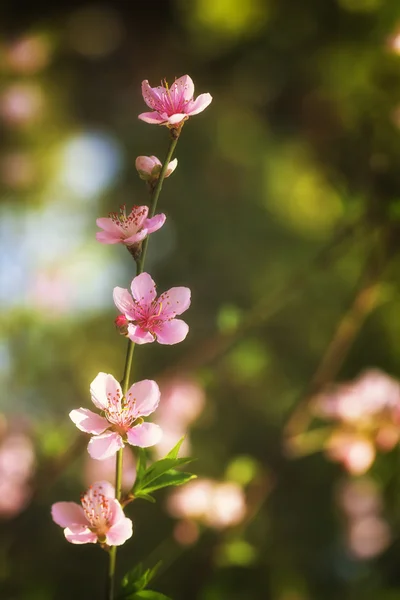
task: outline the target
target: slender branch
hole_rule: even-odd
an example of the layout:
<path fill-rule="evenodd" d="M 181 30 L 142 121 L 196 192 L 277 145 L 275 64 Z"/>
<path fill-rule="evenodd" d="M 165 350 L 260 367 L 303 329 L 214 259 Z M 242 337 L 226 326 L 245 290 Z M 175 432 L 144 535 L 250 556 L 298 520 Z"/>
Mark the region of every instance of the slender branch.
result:
<path fill-rule="evenodd" d="M 171 137 L 169 147 L 158 178 L 151 195 L 148 217 L 152 218 L 155 213 L 159 196 L 161 191 L 166 172 L 176 146 L 180 134 L 181 128 L 171 129 Z M 114 600 L 117 547 L 113 545 L 109 551 L 109 566 L 107 586 L 106 600 Z M 129 386 L 135 343 L 129 340 L 128 343 L 123 375 L 121 385 L 123 396 L 126 396 Z M 116 499 L 121 500 L 123 464 L 123 448 L 117 451 L 116 462 L 116 478 L 115 485 Z M 140 256 L 135 259 L 137 267 L 136 276 L 143 272 L 149 237 L 143 241 L 142 250 Z"/>
<path fill-rule="evenodd" d="M 339 321 L 332 339 L 329 343 L 305 392 L 299 403 L 294 407 L 289 415 L 285 428 L 289 452 L 296 452 L 296 440 L 300 440 L 302 434 L 310 422 L 311 416 L 309 409 L 309 405 L 313 398 L 327 385 L 333 381 L 339 372 L 366 319 L 375 308 L 380 298 L 382 272 L 387 263 L 388 258 L 384 250 L 384 256 L 380 255 L 382 250 L 378 240 L 376 240 L 370 256 L 367 258 L 365 268 L 350 305 Z M 386 246 L 386 239 L 380 241 Z"/>
<path fill-rule="evenodd" d="M 152 218 L 154 216 L 157 206 L 158 199 L 160 194 L 167 169 L 173 155 L 180 133 L 180 129 L 173 129 L 171 132 L 171 138 L 170 143 L 162 168 L 151 196 L 148 218 Z M 149 239 L 149 235 L 143 242 L 141 255 L 139 257 L 136 261 L 137 267 L 137 275 L 143 272 Z"/>

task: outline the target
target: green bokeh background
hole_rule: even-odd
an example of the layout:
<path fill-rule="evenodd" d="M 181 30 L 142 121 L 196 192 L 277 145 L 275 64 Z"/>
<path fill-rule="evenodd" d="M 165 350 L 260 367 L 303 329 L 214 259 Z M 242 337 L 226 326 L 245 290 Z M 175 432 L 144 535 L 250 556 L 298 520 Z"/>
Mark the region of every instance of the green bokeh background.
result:
<path fill-rule="evenodd" d="M 139 83 L 146 78 L 153 84 L 189 72 L 199 93 L 211 92 L 213 105 L 185 125 L 177 149 L 178 169 L 165 183 L 159 206 L 167 215 L 167 226 L 151 238 L 147 267 L 162 290 L 178 284 L 192 288 L 193 303 L 187 317 L 191 330 L 186 342 L 171 348 L 147 344 L 135 352 L 134 376 L 138 379 L 190 375 L 204 387 L 208 404 L 190 432 L 197 475 L 222 479 L 237 456 L 250 456 L 258 474 L 246 491 L 250 497 L 269 489 L 246 524 L 220 534 L 206 529 L 196 544 L 182 549 L 170 537 L 175 523 L 166 513 L 163 493 L 155 506 L 138 501 L 130 507 L 136 534 L 119 553 L 120 574 L 141 560 L 165 559 L 165 566 L 153 586 L 176 600 L 395 600 L 400 597 L 400 476 L 397 450 L 379 457 L 371 471 L 385 498 L 384 514 L 392 529 L 392 542 L 382 554 L 366 562 L 353 558 L 344 544 L 344 519 L 334 498 L 345 472 L 319 453 L 294 460 L 285 452 L 284 427 L 289 415 L 313 388 L 313 377 L 342 320 L 365 281 L 381 286 L 378 304 L 358 323 L 345 348 L 339 347 L 328 380 L 350 379 L 370 365 L 400 376 L 400 321 L 398 220 L 400 216 L 400 57 L 389 44 L 400 23 L 400 4 L 382 0 L 156 0 L 152 2 L 13 2 L 0 6 L 1 57 L 13 39 L 30 34 L 41 35 L 50 50 L 49 65 L 35 73 L 20 74 L 1 60 L 1 93 L 16 83 L 40 86 L 44 108 L 37 119 L 19 126 L 1 118 L 0 159 L 15 151 L 27 155 L 35 175 L 24 184 L 11 182 L 3 163 L 0 200 L 1 366 L 1 412 L 9 419 L 26 423 L 38 454 L 34 496 L 27 509 L 13 518 L 0 521 L 0 597 L 9 600 L 55 600 L 102 598 L 107 556 L 96 547 L 68 545 L 50 517 L 51 502 L 77 499 L 82 489 L 83 450 L 63 468 L 52 471 L 79 436 L 66 415 L 73 407 L 88 406 L 88 385 L 99 370 L 121 376 L 126 343 L 115 334 L 112 287 L 127 287 L 135 271 L 130 255 L 121 247 L 97 245 L 95 219 L 124 204 L 147 202 L 146 190 L 133 167 L 138 154 L 164 156 L 168 142 L 167 129 L 141 123 L 136 116 L 145 109 Z M 85 151 L 71 143 L 88 135 L 116 167 L 95 192 L 84 185 L 104 163 L 85 161 Z M 42 273 L 53 274 L 66 290 L 62 308 L 38 301 L 32 290 Z M 71 162 L 77 170 L 82 157 L 78 188 L 62 175 Z"/>

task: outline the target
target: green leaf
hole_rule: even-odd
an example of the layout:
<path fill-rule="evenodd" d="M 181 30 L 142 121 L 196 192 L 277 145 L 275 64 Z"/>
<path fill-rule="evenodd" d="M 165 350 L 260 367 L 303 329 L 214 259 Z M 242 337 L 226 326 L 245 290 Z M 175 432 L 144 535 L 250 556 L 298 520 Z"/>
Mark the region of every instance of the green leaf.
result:
<path fill-rule="evenodd" d="M 130 596 L 129 595 L 129 600 L 170 600 L 172 599 L 163 594 L 162 593 L 150 590 L 142 590 Z"/>
<path fill-rule="evenodd" d="M 144 590 L 156 574 L 162 563 L 160 560 L 153 568 L 146 569 L 145 571 L 142 563 L 140 563 L 125 575 L 122 581 L 122 586 L 123 590 L 121 595 L 119 596 L 120 600 L 124 600 L 131 597 L 132 594 Z"/>
<path fill-rule="evenodd" d="M 169 452 L 165 457 L 166 458 L 178 458 L 178 454 L 181 447 L 184 441 L 185 437 L 184 435 L 177 443 Z"/>
<path fill-rule="evenodd" d="M 136 471 L 137 475 L 136 476 L 136 480 L 140 480 L 143 476 L 146 470 L 147 462 L 147 457 L 146 450 L 142 448 L 138 448 L 138 455 Z"/>
<path fill-rule="evenodd" d="M 178 471 L 174 469 L 170 469 L 147 486 L 141 489 L 136 497 L 141 497 L 142 494 L 148 494 L 162 488 L 173 486 L 179 486 L 184 484 L 193 479 L 197 478 L 197 476 L 191 473 L 187 472 Z"/>
<path fill-rule="evenodd" d="M 165 458 L 152 464 L 144 473 L 141 478 L 136 480 L 132 489 L 133 495 L 137 497 L 141 491 L 147 488 L 160 477 L 170 470 L 182 465 L 187 464 L 194 460 L 191 458 L 185 458 L 169 459 Z"/>

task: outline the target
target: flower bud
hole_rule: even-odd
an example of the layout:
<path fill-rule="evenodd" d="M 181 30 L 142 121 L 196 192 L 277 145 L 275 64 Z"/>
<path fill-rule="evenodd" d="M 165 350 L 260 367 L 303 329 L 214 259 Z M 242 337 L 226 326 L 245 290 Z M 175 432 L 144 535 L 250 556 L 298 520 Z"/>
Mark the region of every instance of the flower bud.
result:
<path fill-rule="evenodd" d="M 140 156 L 136 158 L 135 164 L 136 168 L 141 179 L 146 181 L 150 181 L 158 179 L 160 173 L 162 168 L 162 164 L 158 158 L 154 156 Z M 169 177 L 173 172 L 176 168 L 178 162 L 177 159 L 173 159 L 168 165 L 165 175 L 165 177 Z"/>
<path fill-rule="evenodd" d="M 128 331 L 128 322 L 127 318 L 123 315 L 118 315 L 114 320 L 116 328 L 118 329 L 120 334 L 126 336 Z"/>

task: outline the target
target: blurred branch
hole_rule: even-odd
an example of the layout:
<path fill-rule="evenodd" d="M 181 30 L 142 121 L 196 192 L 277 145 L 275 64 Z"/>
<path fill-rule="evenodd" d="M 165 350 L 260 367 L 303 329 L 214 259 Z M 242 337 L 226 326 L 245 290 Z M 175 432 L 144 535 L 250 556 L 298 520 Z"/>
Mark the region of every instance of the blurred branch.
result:
<path fill-rule="evenodd" d="M 294 406 L 285 426 L 285 435 L 288 439 L 287 443 L 290 452 L 296 452 L 296 438 L 300 439 L 304 431 L 308 426 L 312 417 L 309 408 L 310 402 L 330 383 L 336 378 L 367 318 L 375 308 L 379 300 L 382 283 L 382 273 L 387 264 L 388 257 L 388 239 L 379 231 L 379 239 L 377 244 L 373 244 L 373 248 L 366 261 L 363 273 L 353 295 L 350 305 L 339 320 L 333 336 L 326 349 L 308 386 L 299 403 Z"/>
<path fill-rule="evenodd" d="M 314 273 L 315 269 L 327 269 L 336 258 L 338 250 L 342 250 L 344 244 L 350 241 L 354 241 L 354 237 L 362 227 L 363 221 L 357 221 L 342 226 L 327 243 L 314 257 L 309 264 L 298 272 L 277 291 L 270 296 L 262 298 L 248 313 L 241 324 L 234 332 L 226 334 L 219 333 L 197 345 L 193 353 L 188 353 L 180 360 L 163 372 L 162 376 L 167 377 L 183 371 L 189 372 L 212 363 L 221 357 L 254 328 L 258 328 L 293 301 L 304 289 L 305 284 L 310 278 L 310 274 Z"/>

